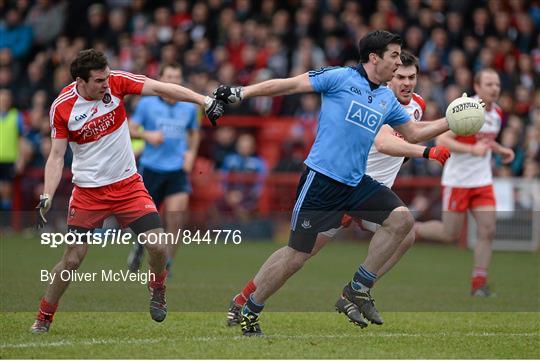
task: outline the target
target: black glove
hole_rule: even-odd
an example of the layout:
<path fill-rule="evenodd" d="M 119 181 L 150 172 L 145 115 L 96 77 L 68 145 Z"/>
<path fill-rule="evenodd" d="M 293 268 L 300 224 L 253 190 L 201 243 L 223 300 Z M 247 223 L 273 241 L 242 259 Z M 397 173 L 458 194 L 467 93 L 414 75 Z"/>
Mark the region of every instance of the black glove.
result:
<path fill-rule="evenodd" d="M 222 116 L 224 112 L 224 108 L 225 104 L 223 101 L 209 97 L 207 96 L 205 99 L 205 103 L 204 107 L 205 109 L 205 113 L 214 127 L 215 126 L 217 125 L 216 120 Z"/>
<path fill-rule="evenodd" d="M 224 85 L 220 85 L 217 89 L 214 90 L 213 94 L 215 98 L 225 102 L 228 104 L 239 102 L 241 102 L 243 98 L 243 91 L 242 87 L 232 87 Z"/>
<path fill-rule="evenodd" d="M 37 228 L 39 229 L 44 227 L 47 222 L 45 215 L 48 211 L 50 209 L 51 203 L 51 197 L 47 194 L 44 194 L 40 195 L 40 200 L 36 208 L 38 211 L 38 219 Z"/>

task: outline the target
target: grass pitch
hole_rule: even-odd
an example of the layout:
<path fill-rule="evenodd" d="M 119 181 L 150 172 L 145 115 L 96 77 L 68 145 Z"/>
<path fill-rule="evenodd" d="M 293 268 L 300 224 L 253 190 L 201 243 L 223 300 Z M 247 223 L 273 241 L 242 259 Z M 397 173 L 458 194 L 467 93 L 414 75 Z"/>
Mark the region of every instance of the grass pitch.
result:
<path fill-rule="evenodd" d="M 180 249 L 168 287 L 169 315 L 162 324 L 153 322 L 147 312 L 148 295 L 144 285 L 136 283 L 73 283 L 63 298 L 49 335 L 33 335 L 28 332 L 45 286 L 39 279 L 40 269 L 51 269 L 62 253 L 62 249 L 51 249 L 40 245 L 37 237 L 10 237 L 2 235 L 0 243 L 0 358 L 318 358 L 540 358 L 540 256 L 536 254 L 514 253 L 495 253 L 490 278 L 499 296 L 488 300 L 469 297 L 469 277 L 472 260 L 472 252 L 444 246 L 416 245 L 403 259 L 374 289 L 373 294 L 385 321 L 383 326 L 371 325 L 363 330 L 347 322 L 344 316 L 333 312 L 333 305 L 342 288 L 366 254 L 367 244 L 331 244 L 313 259 L 270 300 L 261 318 L 261 325 L 267 336 L 260 339 L 242 338 L 239 329 L 225 327 L 225 313 L 230 299 L 278 245 L 271 243 L 251 243 L 244 240 L 241 245 L 214 246 L 200 245 L 185 246 Z M 111 246 L 103 249 L 91 248 L 80 271 L 97 271 L 101 269 L 123 270 L 128 247 Z"/>

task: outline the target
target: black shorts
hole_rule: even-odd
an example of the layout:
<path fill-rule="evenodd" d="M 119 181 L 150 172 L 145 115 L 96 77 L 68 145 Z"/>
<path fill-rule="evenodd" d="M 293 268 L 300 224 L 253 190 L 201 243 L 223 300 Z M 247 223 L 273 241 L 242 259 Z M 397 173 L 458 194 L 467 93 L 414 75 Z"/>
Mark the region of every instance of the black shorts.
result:
<path fill-rule="evenodd" d="M 192 189 L 186 172 L 182 170 L 167 172 L 154 171 L 144 166 L 142 173 L 142 175 L 145 186 L 158 209 L 167 196 L 178 193 L 191 193 Z"/>
<path fill-rule="evenodd" d="M 291 232 L 289 242 L 289 246 L 301 252 L 311 253 L 315 243 L 318 233 L 339 227 L 344 213 L 369 221 L 380 224 L 385 220 L 394 209 L 405 205 L 395 193 L 382 184 L 365 175 L 356 187 L 349 186 L 308 168 L 307 168 L 301 178 L 297 190 L 296 201 L 291 220 Z"/>

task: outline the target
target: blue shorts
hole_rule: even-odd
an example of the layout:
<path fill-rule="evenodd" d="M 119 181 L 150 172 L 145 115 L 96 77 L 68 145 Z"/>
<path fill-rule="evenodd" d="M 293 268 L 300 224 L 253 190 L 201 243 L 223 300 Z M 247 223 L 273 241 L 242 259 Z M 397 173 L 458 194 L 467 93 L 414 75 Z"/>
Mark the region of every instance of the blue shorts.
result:
<path fill-rule="evenodd" d="M 366 174 L 355 188 L 337 181 L 311 169 L 307 168 L 300 179 L 291 221 L 291 232 L 289 242 L 289 246 L 301 252 L 311 253 L 315 243 L 318 233 L 339 227 L 344 213 L 379 224 L 383 222 L 394 209 L 405 205 L 395 193 Z"/>
<path fill-rule="evenodd" d="M 158 209 L 166 197 L 178 193 L 191 193 L 192 189 L 188 176 L 185 171 L 181 170 L 166 172 L 157 171 L 144 167 L 142 173 L 144 184 Z"/>

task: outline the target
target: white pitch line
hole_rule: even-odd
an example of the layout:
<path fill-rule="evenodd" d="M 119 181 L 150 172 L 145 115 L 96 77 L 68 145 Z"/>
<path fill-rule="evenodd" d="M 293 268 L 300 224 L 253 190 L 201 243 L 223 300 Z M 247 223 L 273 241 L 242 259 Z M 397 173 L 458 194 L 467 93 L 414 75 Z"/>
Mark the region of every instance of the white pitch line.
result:
<path fill-rule="evenodd" d="M 423 338 L 428 337 L 527 337 L 540 337 L 540 333 L 501 333 L 485 332 L 477 333 L 473 332 L 467 333 L 461 333 L 457 332 L 451 333 L 359 333 L 354 335 L 267 335 L 260 339 L 335 339 L 361 337 L 374 337 L 378 338 L 405 337 L 412 338 L 419 337 Z M 133 339 L 127 340 L 97 339 L 74 341 L 35 342 L 14 344 L 1 344 L 0 348 L 24 348 L 47 347 L 83 346 L 102 345 L 110 345 L 131 344 L 135 345 L 156 343 L 163 342 L 178 341 L 177 338 L 162 338 Z M 244 336 L 237 335 L 235 336 L 209 336 L 191 337 L 180 339 L 187 341 L 212 342 L 218 341 L 241 340 L 248 340 Z"/>
<path fill-rule="evenodd" d="M 96 339 L 73 341 L 69 341 L 61 340 L 63 341 L 41 342 L 35 342 L 16 344 L 1 344 L 0 348 L 22 348 L 45 347 L 53 347 L 76 346 L 87 346 L 98 345 L 121 344 L 140 344 L 157 343 L 167 340 L 163 338 L 155 338 L 153 339 L 138 339 L 122 340 L 100 339 Z"/>

